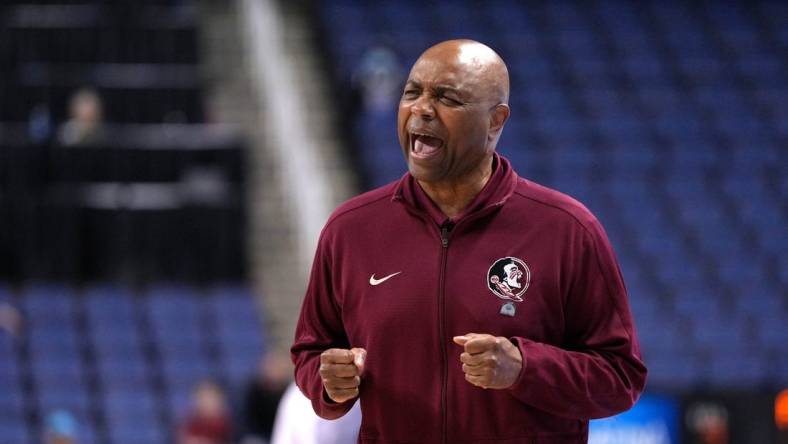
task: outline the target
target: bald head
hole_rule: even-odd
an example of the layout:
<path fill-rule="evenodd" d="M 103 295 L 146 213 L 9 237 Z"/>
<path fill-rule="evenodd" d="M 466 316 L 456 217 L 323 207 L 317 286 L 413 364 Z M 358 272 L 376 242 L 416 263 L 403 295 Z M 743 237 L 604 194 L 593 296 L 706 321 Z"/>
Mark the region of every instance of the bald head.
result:
<path fill-rule="evenodd" d="M 510 112 L 508 104 L 509 86 L 508 71 L 502 59 L 486 45 L 470 40 L 452 40 L 440 43 L 426 50 L 412 67 L 400 101 L 398 115 L 398 128 L 400 143 L 411 173 L 420 183 L 451 188 L 464 183 L 483 183 L 490 174 L 495 147 Z"/>
<path fill-rule="evenodd" d="M 509 77 L 508 70 L 504 61 L 493 49 L 477 41 L 466 39 L 444 41 L 433 46 L 423 52 L 413 67 L 421 62 L 432 63 L 439 63 L 454 67 L 461 76 L 473 81 L 475 87 L 486 94 L 488 99 L 501 103 L 508 103 L 509 91 Z"/>

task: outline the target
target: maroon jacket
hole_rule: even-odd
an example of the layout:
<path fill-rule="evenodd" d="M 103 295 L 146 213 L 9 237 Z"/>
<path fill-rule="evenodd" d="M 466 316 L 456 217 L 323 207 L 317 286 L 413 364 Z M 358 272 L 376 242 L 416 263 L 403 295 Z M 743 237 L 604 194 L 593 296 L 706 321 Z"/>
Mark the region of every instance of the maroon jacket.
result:
<path fill-rule="evenodd" d="M 496 155 L 493 176 L 461 217 L 438 224 L 443 217 L 408 173 L 401 180 L 352 199 L 337 209 L 322 232 L 292 348 L 297 383 L 323 418 L 337 418 L 350 410 L 353 400 L 339 405 L 326 398 L 318 371 L 320 353 L 329 348 L 364 347 L 368 352 L 360 392 L 362 415 L 359 442 L 586 443 L 589 419 L 608 416 L 631 408 L 643 389 L 646 376 L 620 270 L 608 240 L 600 224 L 586 208 L 570 197 L 518 177 L 507 160 Z M 478 388 L 465 381 L 459 357 L 463 350 L 451 337 L 471 332 L 510 337 L 523 354 L 523 370 L 512 388 L 501 390 Z M 516 308 L 513 317 L 500 312 L 507 301 Z"/>

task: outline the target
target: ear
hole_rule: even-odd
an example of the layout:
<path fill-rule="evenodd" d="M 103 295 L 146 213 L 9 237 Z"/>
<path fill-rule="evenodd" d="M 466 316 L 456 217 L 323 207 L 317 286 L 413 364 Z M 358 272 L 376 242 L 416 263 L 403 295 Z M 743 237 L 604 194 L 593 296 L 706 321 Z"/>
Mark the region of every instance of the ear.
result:
<path fill-rule="evenodd" d="M 490 115 L 490 128 L 489 137 L 498 137 L 500 133 L 503 128 L 505 123 L 508 119 L 510 114 L 510 109 L 508 104 L 498 104 L 491 110 Z"/>

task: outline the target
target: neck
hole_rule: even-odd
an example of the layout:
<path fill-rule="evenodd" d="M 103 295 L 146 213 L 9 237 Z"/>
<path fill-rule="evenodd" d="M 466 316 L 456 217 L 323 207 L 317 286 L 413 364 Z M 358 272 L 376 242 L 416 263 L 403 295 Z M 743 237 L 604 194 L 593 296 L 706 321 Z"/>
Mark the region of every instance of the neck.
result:
<path fill-rule="evenodd" d="M 493 159 L 492 155 L 477 167 L 461 177 L 451 180 L 444 180 L 436 182 L 418 181 L 422 188 L 430 199 L 433 201 L 446 216 L 453 219 L 460 215 L 481 191 L 492 175 L 492 163 Z"/>

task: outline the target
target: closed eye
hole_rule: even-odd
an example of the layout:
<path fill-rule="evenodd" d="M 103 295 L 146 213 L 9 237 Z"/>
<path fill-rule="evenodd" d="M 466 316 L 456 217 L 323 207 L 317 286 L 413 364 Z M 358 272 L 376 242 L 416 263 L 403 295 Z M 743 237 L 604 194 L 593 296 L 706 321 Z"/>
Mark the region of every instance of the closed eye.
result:
<path fill-rule="evenodd" d="M 464 104 L 464 103 L 456 99 L 443 95 L 439 97 L 439 98 L 441 102 L 449 106 L 460 106 Z"/>
<path fill-rule="evenodd" d="M 413 99 L 417 98 L 420 94 L 420 91 L 415 89 L 406 89 L 403 93 L 402 97 L 405 99 Z"/>

